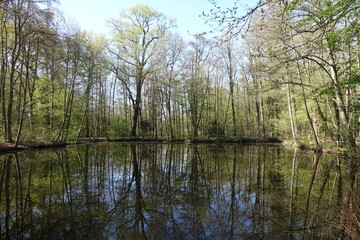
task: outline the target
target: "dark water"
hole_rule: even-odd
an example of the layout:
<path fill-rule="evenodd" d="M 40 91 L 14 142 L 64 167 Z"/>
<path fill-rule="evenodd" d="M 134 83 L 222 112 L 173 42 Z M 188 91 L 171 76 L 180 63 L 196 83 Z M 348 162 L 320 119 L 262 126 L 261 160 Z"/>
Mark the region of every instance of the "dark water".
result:
<path fill-rule="evenodd" d="M 200 145 L 126 144 L 108 144 L 103 144 L 73 146 L 62 149 L 23 152 L 15 155 L 0 156 L 0 195 L 1 239 L 336 239 L 345 233 L 338 227 L 343 218 L 342 207 L 350 201 L 350 194 L 359 183 L 355 173 L 345 167 L 346 161 L 335 155 L 325 155 L 321 156 L 276 146 Z"/>

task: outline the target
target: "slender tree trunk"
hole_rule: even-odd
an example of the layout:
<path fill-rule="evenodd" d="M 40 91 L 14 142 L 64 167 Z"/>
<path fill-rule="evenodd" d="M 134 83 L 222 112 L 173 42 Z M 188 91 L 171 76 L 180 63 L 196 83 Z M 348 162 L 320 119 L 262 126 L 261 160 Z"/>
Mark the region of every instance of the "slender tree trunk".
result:
<path fill-rule="evenodd" d="M 26 70 L 25 79 L 24 83 L 21 79 L 20 85 L 23 85 L 23 91 L 22 96 L 23 94 L 23 99 L 22 103 L 20 103 L 21 106 L 20 107 L 19 120 L 18 129 L 15 142 L 14 145 L 16 148 L 19 144 L 20 138 L 23 126 L 27 102 L 27 94 L 28 90 L 27 88 L 29 84 L 30 74 L 30 48 L 31 50 L 30 46 L 28 50 L 27 49 L 26 60 Z M 19 78 L 22 79 L 22 76 Z M 22 75 L 22 70 L 21 73 Z"/>
<path fill-rule="evenodd" d="M 235 109 L 234 96 L 234 88 L 233 90 L 234 86 L 233 87 L 234 83 L 230 83 L 230 92 L 231 106 L 232 114 L 233 130 L 233 135 L 236 136 L 237 136 L 237 132 L 236 115 Z"/>
<path fill-rule="evenodd" d="M 5 92 L 6 72 L 7 66 L 6 62 L 6 58 L 5 56 L 1 56 L 3 57 L 2 61 L 2 65 L 0 69 L 0 100 L 1 106 L 2 118 L 3 134 L 6 140 L 7 130 L 7 116 L 6 109 Z"/>
<path fill-rule="evenodd" d="M 34 120 L 34 113 L 33 109 L 34 103 L 34 98 L 33 98 L 35 90 L 36 90 L 37 74 L 34 74 L 32 78 L 32 83 L 29 79 L 28 84 L 29 100 L 29 120 L 30 132 L 33 132 Z M 33 72 L 36 73 L 38 72 L 39 56 L 40 50 L 39 39 L 37 39 L 37 46 L 36 50 L 34 67 Z"/>
<path fill-rule="evenodd" d="M 262 102 L 261 83 L 261 79 L 259 83 L 259 81 L 256 76 L 254 71 L 256 71 L 255 69 L 251 69 L 251 73 L 250 73 L 253 80 L 253 85 L 255 92 L 255 107 L 256 111 L 257 137 L 259 138 L 263 138 L 264 136 L 264 131 L 262 111 Z"/>
<path fill-rule="evenodd" d="M 256 121 L 257 137 L 260 137 L 261 132 L 260 128 L 261 130 L 261 123 L 260 106 L 258 97 L 258 93 L 256 93 L 255 107 L 256 111 Z"/>
<path fill-rule="evenodd" d="M 330 59 L 331 67 L 330 65 L 331 72 L 331 76 L 335 89 L 335 99 L 339 112 L 341 123 L 343 127 L 344 131 L 344 136 L 349 147 L 356 147 L 355 139 L 353 134 L 351 131 L 350 127 L 350 123 L 348 113 L 346 110 L 346 107 L 343 98 L 342 92 L 339 85 L 339 78 L 338 74 L 337 65 L 334 54 L 331 47 L 328 47 L 329 55 L 330 55 Z"/>
<path fill-rule="evenodd" d="M 89 113 L 90 97 L 91 89 L 93 84 L 92 75 L 90 74 L 89 73 L 88 80 L 85 92 L 85 107 L 82 119 L 81 124 L 79 128 L 76 140 L 76 142 L 79 142 L 79 140 L 82 130 L 84 126 L 84 123 L 86 123 L 85 128 L 86 128 L 85 137 L 89 137 L 89 116 L 88 111 Z"/>
<path fill-rule="evenodd" d="M 1 12 L 0 33 L 1 44 L 0 53 L 0 86 L 0 100 L 2 119 L 2 123 L 3 135 L 6 140 L 7 130 L 7 123 L 6 102 L 6 96 L 5 94 L 6 90 L 5 85 L 6 87 L 6 78 L 8 66 L 8 58 L 7 54 L 8 48 L 8 42 L 7 25 L 5 24 L 7 21 L 7 14 L 6 10 Z"/>
<path fill-rule="evenodd" d="M 306 98 L 304 86 L 303 79 L 300 68 L 299 62 L 297 61 L 296 63 L 297 67 L 298 79 L 299 77 L 301 88 L 303 104 L 305 109 L 305 111 L 308 121 L 309 125 L 313 139 L 316 146 L 317 148 L 319 145 L 318 138 L 314 126 L 312 119 L 310 115 Z"/>
<path fill-rule="evenodd" d="M 168 116 L 169 123 L 170 137 L 170 141 L 173 141 L 174 139 L 174 130 L 172 117 L 171 102 L 171 84 L 171 79 L 170 77 L 168 85 L 168 89 L 164 90 L 167 92 L 166 95 L 166 103 L 165 103 Z"/>
<path fill-rule="evenodd" d="M 313 92 L 312 94 L 312 98 L 314 102 L 316 107 L 316 111 L 318 115 L 322 122 L 326 135 L 330 137 L 333 142 L 336 143 L 335 136 L 333 132 L 331 130 L 328 125 L 328 122 L 324 115 L 319 102 L 315 94 Z M 312 85 L 312 83 L 310 75 L 310 70 L 308 67 L 307 75 L 309 84 Z M 332 111 L 331 110 L 330 115 L 332 115 Z M 320 77 L 321 79 L 321 74 Z M 328 101 L 328 98 L 327 99 Z"/>
<path fill-rule="evenodd" d="M 6 140 L 9 142 L 13 142 L 12 126 L 13 122 L 12 123 L 13 109 L 14 100 L 15 80 L 15 74 L 17 61 L 19 57 L 19 49 L 18 44 L 19 38 L 19 34 L 17 30 L 15 30 L 14 44 L 12 52 L 10 69 L 9 78 L 9 92 L 8 96 L 7 113 L 6 126 L 7 124 Z M 15 20 L 15 25 L 16 27 L 17 23 Z"/>
<path fill-rule="evenodd" d="M 68 102 L 67 98 L 68 93 L 67 90 L 68 90 L 66 86 L 64 90 L 64 97 L 63 102 L 64 106 L 63 107 L 63 116 L 61 124 L 58 135 L 57 136 L 55 139 L 55 142 L 59 141 L 63 136 L 65 126 L 65 122 L 67 117 L 68 109 Z M 67 63 L 66 70 L 66 78 L 65 85 L 67 86 L 68 84 L 68 76 L 67 76 L 69 73 L 69 63 Z"/>
<path fill-rule="evenodd" d="M 14 19 L 13 26 L 14 24 L 13 35 L 13 43 L 11 51 L 10 71 L 9 74 L 9 91 L 8 95 L 7 114 L 7 123 L 6 121 L 7 127 L 6 140 L 9 142 L 13 142 L 13 135 L 12 131 L 13 125 L 13 118 L 12 120 L 13 115 L 14 95 L 16 80 L 16 70 L 21 51 L 21 47 L 23 43 L 22 29 L 24 25 L 21 18 L 28 16 L 22 15 L 23 6 L 20 4 L 14 6 Z"/>
<path fill-rule="evenodd" d="M 316 106 L 316 110 L 321 120 L 322 120 L 323 126 L 327 135 L 329 136 L 334 143 L 336 143 L 336 141 L 334 135 L 331 131 L 327 123 L 327 120 L 324 115 L 322 110 L 321 109 L 320 105 L 316 97 L 317 96 L 313 96 L 313 100 L 314 100 Z"/>
<path fill-rule="evenodd" d="M 70 83 L 70 88 L 68 93 L 67 88 L 65 88 L 64 103 L 64 108 L 63 117 L 60 129 L 59 130 L 58 136 L 56 137 L 55 142 L 59 142 L 58 141 L 62 142 L 66 141 L 68 134 L 70 124 L 71 116 L 73 105 L 73 101 L 75 89 L 75 85 L 77 66 L 77 60 L 72 70 L 73 71 Z M 67 71 L 69 70 L 69 66 L 67 66 Z"/>
<path fill-rule="evenodd" d="M 75 85 L 75 79 L 73 79 L 72 89 L 70 94 L 70 98 L 69 100 L 67 114 L 66 113 L 67 118 L 65 120 L 65 125 L 63 137 L 62 136 L 61 142 L 66 142 L 67 138 L 69 134 L 70 125 L 71 125 L 72 112 L 73 108 L 73 104 Z"/>
<path fill-rule="evenodd" d="M 290 85 L 291 84 L 287 83 L 286 82 L 287 90 L 288 108 L 289 112 L 291 127 L 292 134 L 293 140 L 297 143 L 299 142 L 297 136 L 297 130 L 295 114 L 295 110 L 293 104 L 292 96 L 291 92 Z"/>
<path fill-rule="evenodd" d="M 9 83 L 9 91 L 7 108 L 6 129 L 7 129 L 6 136 L 6 141 L 13 143 L 12 126 L 13 123 L 12 120 L 13 109 L 14 99 L 15 77 L 15 62 L 13 62 L 12 65 L 10 72 Z"/>
<path fill-rule="evenodd" d="M 234 77 L 234 71 L 235 71 L 234 67 L 232 50 L 231 45 L 231 40 L 229 40 L 229 41 L 226 48 L 227 56 L 227 65 L 229 84 L 230 89 L 231 109 L 232 114 L 233 130 L 233 135 L 236 136 L 237 134 L 236 116 L 234 98 L 234 84 L 235 86 Z"/>
<path fill-rule="evenodd" d="M 355 138 L 360 136 L 360 124 L 358 124 L 360 121 L 360 114 L 355 114 L 354 118 L 355 116 L 354 122 L 356 125 L 354 126 Z M 360 72 L 360 37 L 358 34 L 357 41 L 357 64 L 358 62 L 357 68 L 359 74 Z M 359 96 L 360 96 L 360 84 L 357 84 L 355 91 L 356 91 L 356 95 Z M 360 98 L 358 97 L 357 101 L 356 99 L 356 104 L 360 104 Z M 359 16 L 357 20 L 359 25 L 360 25 L 360 18 Z"/>
<path fill-rule="evenodd" d="M 249 83 L 247 75 L 244 75 L 245 82 L 246 88 L 245 86 L 245 91 L 244 95 L 246 106 L 246 110 L 245 114 L 246 116 L 247 126 L 251 126 L 251 103 L 250 98 Z M 250 127 L 247 127 L 247 135 L 248 137 L 252 136 L 253 132 L 252 132 Z"/>
<path fill-rule="evenodd" d="M 265 139 L 266 137 L 266 132 L 265 121 L 264 110 L 263 95 L 263 91 L 262 86 L 263 82 L 261 79 L 259 82 L 259 109 L 261 128 L 261 133 L 260 135 L 261 139 Z"/>
<path fill-rule="evenodd" d="M 55 77 L 52 73 L 51 76 L 51 98 L 50 115 L 50 127 L 52 133 L 55 129 Z"/>
<path fill-rule="evenodd" d="M 357 57 L 358 67 L 357 65 L 358 69 L 358 72 L 360 72 L 360 38 L 358 35 L 357 40 Z M 358 21 L 360 25 L 360 20 L 358 20 Z M 360 86 L 358 86 L 358 90 L 360 87 Z"/>
<path fill-rule="evenodd" d="M 340 139 L 340 123 L 339 114 L 335 103 L 333 98 L 329 99 L 331 98 L 327 95 L 325 96 L 326 100 L 326 104 L 330 117 L 331 115 L 332 126 L 336 131 L 337 132 L 333 133 L 334 137 L 334 142 L 339 141 Z M 327 85 L 326 84 L 320 72 L 321 71 L 318 71 L 319 79 L 320 77 L 323 86 Z"/>

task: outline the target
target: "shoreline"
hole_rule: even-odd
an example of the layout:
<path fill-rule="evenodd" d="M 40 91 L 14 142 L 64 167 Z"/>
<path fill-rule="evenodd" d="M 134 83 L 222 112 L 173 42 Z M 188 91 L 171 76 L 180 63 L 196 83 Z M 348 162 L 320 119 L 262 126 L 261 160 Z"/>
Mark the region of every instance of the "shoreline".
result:
<path fill-rule="evenodd" d="M 64 147 L 71 145 L 75 145 L 97 143 L 101 142 L 106 143 L 119 142 L 126 143 L 139 144 L 143 143 L 166 144 L 229 144 L 252 145 L 283 145 L 281 146 L 296 148 L 302 150 L 308 151 L 312 151 L 317 154 L 344 154 L 344 151 L 339 150 L 337 151 L 330 149 L 303 144 L 296 144 L 285 141 L 275 138 L 262 139 L 242 138 L 233 139 L 231 138 L 216 138 L 180 139 L 176 139 L 172 140 L 157 138 L 144 138 L 138 137 L 134 138 L 128 137 L 127 138 L 105 139 L 83 139 L 78 142 L 72 141 L 60 143 L 51 142 L 35 143 L 22 143 L 17 147 L 13 147 L 11 143 L 0 142 L 0 156 L 13 153 L 30 150 L 45 149 Z"/>

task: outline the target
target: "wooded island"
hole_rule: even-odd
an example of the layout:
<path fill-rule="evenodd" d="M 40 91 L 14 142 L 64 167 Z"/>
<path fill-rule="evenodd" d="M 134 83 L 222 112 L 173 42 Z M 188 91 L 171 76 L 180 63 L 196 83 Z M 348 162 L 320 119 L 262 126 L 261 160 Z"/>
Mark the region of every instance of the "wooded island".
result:
<path fill-rule="evenodd" d="M 64 143 L 70 141 L 78 142 L 82 139 L 135 139 L 140 137 L 173 141 L 180 139 L 273 139 L 290 140 L 297 144 L 306 144 L 315 147 L 358 149 L 360 100 L 360 1 L 356 0 L 317 1 L 313 0 L 297 1 L 261 1 L 244 15 L 237 14 L 237 6 L 224 10 L 214 3 L 214 9 L 201 16 L 222 34 L 217 38 L 208 37 L 206 33 L 197 34 L 187 41 L 177 34 L 174 20 L 148 6 L 140 5 L 122 11 L 118 17 L 109 20 L 112 36 L 104 36 L 82 31 L 61 20 L 61 15 L 53 5 L 53 1 L 19 0 L 2 0 L 0 4 L 0 89 L 1 133 L 0 142 L 7 142 L 16 147 L 23 143 L 36 142 Z"/>

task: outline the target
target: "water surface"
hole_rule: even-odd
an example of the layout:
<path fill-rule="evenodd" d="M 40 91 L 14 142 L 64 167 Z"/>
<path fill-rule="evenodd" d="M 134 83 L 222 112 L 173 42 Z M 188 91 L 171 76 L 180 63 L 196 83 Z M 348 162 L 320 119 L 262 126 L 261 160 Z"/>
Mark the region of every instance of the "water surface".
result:
<path fill-rule="evenodd" d="M 0 156 L 0 201 L 1 239 L 321 239 L 337 239 L 343 232 L 337 227 L 341 220 L 341 206 L 346 205 L 354 186 L 358 184 L 355 171 L 349 178 L 349 169 L 342 166 L 342 159 L 335 155 L 318 155 L 277 146 L 199 145 L 189 145 L 100 143 L 86 145 L 72 146 L 62 149 L 23 152 L 16 154 Z"/>

